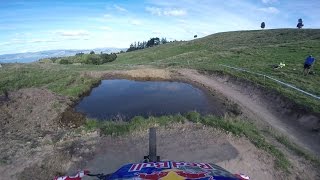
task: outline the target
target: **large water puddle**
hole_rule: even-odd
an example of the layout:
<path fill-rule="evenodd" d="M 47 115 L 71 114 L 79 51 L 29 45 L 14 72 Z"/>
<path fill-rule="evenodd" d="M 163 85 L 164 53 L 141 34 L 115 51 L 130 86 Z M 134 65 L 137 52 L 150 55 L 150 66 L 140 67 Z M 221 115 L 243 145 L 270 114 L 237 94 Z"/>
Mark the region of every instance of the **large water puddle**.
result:
<path fill-rule="evenodd" d="M 186 83 L 178 82 L 150 81 L 138 81 L 118 79 L 116 80 L 102 80 L 101 84 L 97 87 L 93 88 L 89 96 L 83 98 L 75 108 L 79 112 L 85 113 L 90 118 L 104 120 L 119 119 L 119 118 L 127 120 L 135 116 L 156 116 L 181 113 L 182 114 L 191 111 L 197 111 L 203 114 L 211 113 L 219 115 L 222 114 L 221 110 L 213 100 L 203 91 L 198 88 Z"/>

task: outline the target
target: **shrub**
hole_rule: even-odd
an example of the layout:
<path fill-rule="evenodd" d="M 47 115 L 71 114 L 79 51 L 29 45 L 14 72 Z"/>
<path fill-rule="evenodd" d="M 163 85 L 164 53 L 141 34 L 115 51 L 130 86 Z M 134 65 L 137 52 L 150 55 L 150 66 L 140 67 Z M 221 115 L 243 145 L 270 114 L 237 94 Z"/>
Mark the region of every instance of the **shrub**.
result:
<path fill-rule="evenodd" d="M 69 64 L 69 61 L 66 59 L 62 59 L 58 62 L 61 64 Z"/>
<path fill-rule="evenodd" d="M 90 54 L 89 57 L 88 55 L 84 63 L 87 64 L 93 64 L 97 65 L 102 64 L 101 59 L 100 57 L 94 54 Z"/>
<path fill-rule="evenodd" d="M 188 112 L 186 115 L 186 117 L 189 121 L 197 123 L 200 122 L 201 115 L 197 112 L 195 111 L 190 111 L 192 112 Z"/>
<path fill-rule="evenodd" d="M 112 61 L 116 60 L 117 56 L 115 53 L 111 53 L 110 55 L 108 54 L 100 54 L 101 60 L 102 58 L 102 63 L 112 62 Z"/>

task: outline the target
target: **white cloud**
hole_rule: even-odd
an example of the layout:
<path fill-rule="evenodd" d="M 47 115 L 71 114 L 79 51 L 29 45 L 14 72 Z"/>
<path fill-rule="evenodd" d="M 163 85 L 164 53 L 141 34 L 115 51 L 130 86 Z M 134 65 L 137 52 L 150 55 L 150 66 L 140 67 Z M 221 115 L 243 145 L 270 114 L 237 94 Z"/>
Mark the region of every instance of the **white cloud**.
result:
<path fill-rule="evenodd" d="M 157 15 L 160 16 L 162 15 L 162 9 L 161 8 L 151 7 L 146 7 L 145 10 L 153 15 Z"/>
<path fill-rule="evenodd" d="M 106 18 L 111 18 L 114 17 L 110 14 L 104 14 L 103 17 Z"/>
<path fill-rule="evenodd" d="M 187 14 L 187 12 L 185 10 L 181 9 L 167 9 L 169 10 L 164 10 L 163 14 L 167 16 L 183 16 Z"/>
<path fill-rule="evenodd" d="M 146 7 L 145 10 L 153 15 L 163 16 L 161 15 L 168 16 L 183 16 L 187 14 L 187 11 L 183 9 L 173 8 L 166 8 L 150 7 Z"/>
<path fill-rule="evenodd" d="M 278 2 L 278 0 L 262 0 L 263 4 L 264 2 L 265 4 Z"/>
<path fill-rule="evenodd" d="M 1 46 L 8 46 L 12 45 L 23 44 L 29 42 L 25 39 L 27 38 L 13 38 L 5 42 L 1 42 L 0 45 Z"/>
<path fill-rule="evenodd" d="M 51 40 L 39 39 L 32 39 L 27 42 L 29 43 L 46 43 L 55 42 L 59 42 L 55 40 Z"/>
<path fill-rule="evenodd" d="M 5 46 L 12 45 L 12 42 L 2 42 L 1 41 L 0 46 Z"/>
<path fill-rule="evenodd" d="M 66 37 L 68 38 L 64 38 L 63 40 L 68 41 L 77 41 L 88 40 L 88 38 L 74 37 Z"/>
<path fill-rule="evenodd" d="M 160 31 L 156 30 L 152 30 L 152 34 L 157 35 L 161 35 L 163 33 Z"/>
<path fill-rule="evenodd" d="M 278 14 L 280 12 L 277 8 L 273 7 L 267 7 L 265 8 L 258 8 L 258 10 L 264 12 L 272 14 Z"/>
<path fill-rule="evenodd" d="M 12 53 L 14 53 L 21 52 L 20 48 L 27 48 L 25 47 L 31 48 L 31 49 L 27 51 L 30 51 L 32 48 L 33 50 L 36 46 L 41 49 L 43 46 L 39 44 L 44 43 L 47 45 L 50 43 L 51 46 L 53 43 L 54 42 L 58 42 L 57 40 L 43 39 L 23 39 L 13 38 L 6 42 L 1 42 L 0 45 L 1 48 L 0 53 L 1 55 L 1 50 L 3 50 L 7 49 L 11 47 L 15 47 L 16 48 L 9 52 Z M 34 49 L 33 51 L 35 51 Z"/>
<path fill-rule="evenodd" d="M 133 20 L 128 21 L 133 25 L 142 25 L 142 22 L 139 20 L 135 20 L 137 19 Z"/>
<path fill-rule="evenodd" d="M 88 36 L 89 34 L 87 31 L 83 30 L 60 30 L 62 31 L 58 31 L 55 33 L 61 36 L 75 37 L 80 36 Z"/>
<path fill-rule="evenodd" d="M 120 6 L 115 4 L 113 7 L 119 11 L 124 12 L 128 12 L 128 10 L 122 7 L 120 7 Z"/>
<path fill-rule="evenodd" d="M 26 41 L 23 39 L 18 38 L 14 38 L 9 41 L 12 43 L 22 43 Z"/>
<path fill-rule="evenodd" d="M 101 30 L 110 31 L 112 30 L 112 28 L 107 26 L 103 26 L 98 28 Z"/>

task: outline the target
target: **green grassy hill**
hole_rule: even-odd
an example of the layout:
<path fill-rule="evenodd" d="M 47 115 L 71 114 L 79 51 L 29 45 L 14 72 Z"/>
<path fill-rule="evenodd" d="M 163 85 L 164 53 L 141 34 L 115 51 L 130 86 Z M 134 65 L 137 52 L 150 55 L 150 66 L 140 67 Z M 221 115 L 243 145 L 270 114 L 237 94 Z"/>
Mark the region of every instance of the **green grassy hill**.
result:
<path fill-rule="evenodd" d="M 288 97 L 296 102 L 309 108 L 316 112 L 320 112 L 320 101 L 288 88 L 283 87 L 276 83 L 258 76 L 229 69 L 220 64 L 227 65 L 243 68 L 253 72 L 261 73 L 291 84 L 306 91 L 320 96 L 320 63 L 316 62 L 315 68 L 313 69 L 316 74 L 307 76 L 302 75 L 304 59 L 311 53 L 316 59 L 320 60 L 320 29 L 278 29 L 274 30 L 243 31 L 219 33 L 202 38 L 185 42 L 176 42 L 127 53 L 121 53 L 115 61 L 101 65 L 74 65 L 42 64 L 6 65 L 5 68 L 0 69 L 0 91 L 9 90 L 14 90 L 25 87 L 45 87 L 55 92 L 70 96 L 77 96 L 90 88 L 91 84 L 98 80 L 84 76 L 79 76 L 80 72 L 87 71 L 94 71 L 116 69 L 124 69 L 134 65 L 150 65 L 158 67 L 189 68 L 208 71 L 217 71 L 229 74 L 252 81 L 268 88 L 274 89 Z M 270 66 L 281 62 L 286 63 L 285 67 L 281 69 L 274 69 Z"/>
<path fill-rule="evenodd" d="M 316 74 L 305 76 L 302 75 L 304 59 L 311 53 L 316 59 L 320 60 L 320 29 L 276 29 L 274 30 L 243 31 L 235 32 L 227 32 L 214 34 L 203 38 L 185 42 L 177 42 L 128 53 L 120 54 L 116 62 L 118 64 L 146 64 L 164 67 L 178 67 L 191 68 L 209 71 L 220 71 L 256 82 L 268 88 L 273 88 L 299 103 L 304 104 L 316 111 L 320 112 L 320 101 L 316 100 L 291 89 L 285 88 L 269 80 L 264 81 L 264 78 L 254 75 L 225 68 L 220 64 L 243 68 L 250 71 L 265 74 L 295 86 L 306 91 L 314 94 L 320 96 L 320 63 L 317 61 L 313 70 Z M 272 65 L 281 63 L 280 62 L 286 63 L 285 67 L 281 69 L 273 69 Z"/>

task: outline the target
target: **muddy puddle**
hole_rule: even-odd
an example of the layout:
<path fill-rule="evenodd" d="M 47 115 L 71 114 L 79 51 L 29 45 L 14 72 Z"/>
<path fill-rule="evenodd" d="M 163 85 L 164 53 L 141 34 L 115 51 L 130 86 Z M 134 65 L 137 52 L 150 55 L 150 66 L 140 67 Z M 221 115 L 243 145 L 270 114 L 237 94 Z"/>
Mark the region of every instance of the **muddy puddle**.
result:
<path fill-rule="evenodd" d="M 140 81 L 121 79 L 114 79 L 110 80 L 102 80 L 100 86 L 93 88 L 89 95 L 83 98 L 75 107 L 76 111 L 86 114 L 87 117 L 102 120 L 113 120 L 117 119 L 128 120 L 136 116 L 157 116 L 181 113 L 182 114 L 191 111 L 196 111 L 202 114 L 208 114 L 223 115 L 225 111 L 221 103 L 202 89 L 190 84 L 183 82 L 155 81 Z"/>

